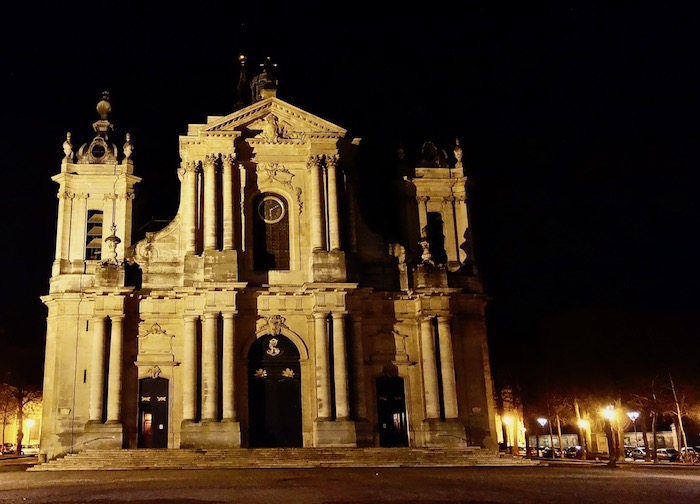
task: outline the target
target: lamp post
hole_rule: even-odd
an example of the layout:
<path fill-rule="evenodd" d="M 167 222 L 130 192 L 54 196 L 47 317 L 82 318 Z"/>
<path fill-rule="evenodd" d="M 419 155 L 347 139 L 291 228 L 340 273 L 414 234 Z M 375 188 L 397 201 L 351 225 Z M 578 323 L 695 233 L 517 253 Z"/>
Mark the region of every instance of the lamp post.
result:
<path fill-rule="evenodd" d="M 633 423 L 634 428 L 635 446 L 635 448 L 639 446 L 636 428 L 636 421 L 640 414 L 639 412 L 635 411 L 629 411 L 631 412 L 627 412 L 627 415 Z"/>
<path fill-rule="evenodd" d="M 543 436 L 545 435 L 545 431 L 544 428 L 548 421 L 547 419 L 543 417 L 538 417 L 537 421 L 540 425 L 542 429 Z M 539 453 L 540 448 L 539 437 L 537 439 L 537 449 Z"/>

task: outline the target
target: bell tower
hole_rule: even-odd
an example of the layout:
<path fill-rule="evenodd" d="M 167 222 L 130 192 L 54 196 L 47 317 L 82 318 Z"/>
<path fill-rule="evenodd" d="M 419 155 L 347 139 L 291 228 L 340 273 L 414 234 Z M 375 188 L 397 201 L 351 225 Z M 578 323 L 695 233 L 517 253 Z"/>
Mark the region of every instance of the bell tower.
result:
<path fill-rule="evenodd" d="M 109 119 L 111 108 L 108 93 L 104 92 L 96 108 L 100 118 L 93 124 L 95 136 L 90 142 L 84 144 L 74 153 L 69 132 L 63 146 L 64 154 L 60 173 L 51 178 L 59 184 L 56 244 L 55 257 L 52 270 L 51 292 L 79 290 L 76 282 L 85 287 L 85 279 L 80 280 L 81 275 L 94 274 L 97 266 L 103 263 L 118 263 L 124 259 L 124 250 L 131 246 L 133 187 L 141 179 L 133 175 L 132 146 L 129 133 L 123 148 L 123 158 L 119 161 L 120 154 L 116 145 L 109 141 L 114 128 Z"/>

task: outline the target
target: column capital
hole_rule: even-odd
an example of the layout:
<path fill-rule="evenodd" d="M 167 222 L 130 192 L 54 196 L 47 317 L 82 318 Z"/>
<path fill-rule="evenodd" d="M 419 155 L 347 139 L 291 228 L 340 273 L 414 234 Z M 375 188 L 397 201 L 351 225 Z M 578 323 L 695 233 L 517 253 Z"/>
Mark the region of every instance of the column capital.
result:
<path fill-rule="evenodd" d="M 222 157 L 223 166 L 227 168 L 231 168 L 233 165 L 235 161 L 235 157 L 233 154 L 229 153 L 230 154 L 223 154 Z"/>
<path fill-rule="evenodd" d="M 321 166 L 322 156 L 320 155 L 310 155 L 308 160 L 307 163 L 307 168 L 311 169 L 312 168 L 318 168 Z"/>
<path fill-rule="evenodd" d="M 326 155 L 325 158 L 325 162 L 327 167 L 330 168 L 336 168 L 338 165 L 339 159 L 339 155 L 337 154 L 333 154 L 331 155 Z"/>
<path fill-rule="evenodd" d="M 206 169 L 213 169 L 215 168 L 215 164 L 220 155 L 217 154 L 206 154 L 203 163 L 203 168 Z"/>
<path fill-rule="evenodd" d="M 313 312 L 312 315 L 315 320 L 322 319 L 320 318 L 326 319 L 328 316 L 330 312 Z"/>

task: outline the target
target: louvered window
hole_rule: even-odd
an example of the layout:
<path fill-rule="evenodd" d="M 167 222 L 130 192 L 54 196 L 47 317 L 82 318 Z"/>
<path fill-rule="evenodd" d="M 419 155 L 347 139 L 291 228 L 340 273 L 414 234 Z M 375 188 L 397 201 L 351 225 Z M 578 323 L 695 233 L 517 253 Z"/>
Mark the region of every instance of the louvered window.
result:
<path fill-rule="evenodd" d="M 85 258 L 88 260 L 100 260 L 101 257 L 103 226 L 103 212 L 99 210 L 89 210 L 87 216 L 86 249 Z"/>

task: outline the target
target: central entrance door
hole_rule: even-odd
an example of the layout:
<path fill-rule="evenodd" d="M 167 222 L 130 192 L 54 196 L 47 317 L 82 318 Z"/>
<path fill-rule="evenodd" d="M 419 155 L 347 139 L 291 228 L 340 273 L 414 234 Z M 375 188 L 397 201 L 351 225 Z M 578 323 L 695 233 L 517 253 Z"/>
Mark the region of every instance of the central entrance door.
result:
<path fill-rule="evenodd" d="M 139 389 L 139 429 L 138 448 L 167 448 L 168 434 L 168 387 L 169 383 L 167 379 L 158 377 L 159 378 L 147 378 L 140 380 Z"/>
<path fill-rule="evenodd" d="M 282 335 L 267 335 L 257 339 L 249 351 L 248 365 L 249 373 L 248 379 L 249 387 L 249 446 L 254 447 L 303 447 L 302 434 L 301 391 L 299 353 L 292 341 Z"/>

